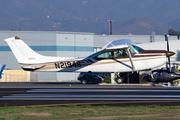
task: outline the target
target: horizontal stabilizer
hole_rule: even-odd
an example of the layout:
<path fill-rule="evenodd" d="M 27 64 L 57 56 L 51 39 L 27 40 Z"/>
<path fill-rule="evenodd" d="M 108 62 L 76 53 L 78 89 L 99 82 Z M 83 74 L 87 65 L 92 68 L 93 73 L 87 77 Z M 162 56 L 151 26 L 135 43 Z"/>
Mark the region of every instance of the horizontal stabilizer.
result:
<path fill-rule="evenodd" d="M 23 70 L 34 71 L 41 68 L 45 66 L 46 65 L 43 65 L 39 66 L 23 66 L 22 68 Z"/>

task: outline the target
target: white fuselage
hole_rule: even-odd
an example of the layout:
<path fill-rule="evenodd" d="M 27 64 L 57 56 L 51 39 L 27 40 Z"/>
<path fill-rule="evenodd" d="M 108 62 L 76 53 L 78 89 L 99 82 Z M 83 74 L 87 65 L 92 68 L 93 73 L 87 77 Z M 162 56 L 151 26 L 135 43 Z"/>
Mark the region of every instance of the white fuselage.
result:
<path fill-rule="evenodd" d="M 78 65 L 78 64 L 71 67 L 68 67 L 67 62 L 71 62 L 73 65 L 73 61 L 69 60 L 65 61 L 56 62 L 52 64 L 52 63 L 48 65 L 48 64 L 43 68 L 41 69 L 36 70 L 38 71 L 47 71 L 64 72 L 132 72 L 133 70 L 131 63 L 129 58 L 119 59 L 115 59 L 99 60 L 95 60 L 92 58 L 87 58 L 94 62 L 92 63 L 91 63 L 87 60 L 86 60 L 87 62 L 84 61 L 83 58 L 81 59 L 74 59 L 74 61 L 80 61 L 79 66 Z M 166 63 L 166 57 L 164 56 L 152 56 L 150 57 L 144 57 L 132 58 L 134 63 L 135 71 L 147 70 L 150 69 L 161 66 Z M 86 59 L 85 57 L 84 59 Z M 56 63 L 56 67 L 55 65 Z M 81 62 L 82 61 L 84 62 Z"/>

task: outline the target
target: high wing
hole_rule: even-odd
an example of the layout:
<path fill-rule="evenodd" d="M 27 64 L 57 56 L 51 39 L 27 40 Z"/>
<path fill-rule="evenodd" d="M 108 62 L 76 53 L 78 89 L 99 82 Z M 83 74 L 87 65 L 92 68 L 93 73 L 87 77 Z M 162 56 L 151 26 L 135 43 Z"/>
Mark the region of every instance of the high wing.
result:
<path fill-rule="evenodd" d="M 1 69 L 0 74 L 0 80 L 2 77 L 2 73 L 5 68 L 6 65 L 4 64 Z"/>

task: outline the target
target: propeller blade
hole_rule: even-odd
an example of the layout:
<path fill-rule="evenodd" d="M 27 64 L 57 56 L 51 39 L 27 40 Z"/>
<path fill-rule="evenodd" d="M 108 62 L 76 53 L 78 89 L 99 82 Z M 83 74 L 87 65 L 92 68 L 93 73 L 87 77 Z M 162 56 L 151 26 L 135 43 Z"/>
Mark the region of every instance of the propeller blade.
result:
<path fill-rule="evenodd" d="M 169 46 L 168 35 L 165 35 L 165 39 L 167 42 L 167 51 L 169 51 Z"/>
<path fill-rule="evenodd" d="M 165 39 L 167 42 L 167 51 L 169 51 L 169 46 L 168 35 L 165 35 Z M 168 60 L 169 68 L 167 68 L 170 72 L 171 67 L 170 60 L 170 56 L 168 56 Z"/>

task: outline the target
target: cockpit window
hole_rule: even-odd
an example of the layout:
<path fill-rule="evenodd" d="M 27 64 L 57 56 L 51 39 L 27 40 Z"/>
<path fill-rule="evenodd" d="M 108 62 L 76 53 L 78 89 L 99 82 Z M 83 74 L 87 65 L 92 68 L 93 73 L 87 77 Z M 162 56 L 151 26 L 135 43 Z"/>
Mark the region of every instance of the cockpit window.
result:
<path fill-rule="evenodd" d="M 114 56 L 115 58 L 119 57 L 123 57 L 128 56 L 128 55 L 127 51 L 123 49 L 124 50 L 115 50 L 114 52 Z"/>
<path fill-rule="evenodd" d="M 127 50 L 123 49 L 119 50 L 120 49 L 117 50 L 109 51 L 101 54 L 96 57 L 100 59 L 114 58 L 124 57 L 128 56 L 128 54 Z"/>
<path fill-rule="evenodd" d="M 97 56 L 97 58 L 112 58 L 112 53 L 110 52 L 106 52 L 104 53 L 103 53 Z"/>

